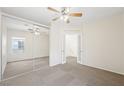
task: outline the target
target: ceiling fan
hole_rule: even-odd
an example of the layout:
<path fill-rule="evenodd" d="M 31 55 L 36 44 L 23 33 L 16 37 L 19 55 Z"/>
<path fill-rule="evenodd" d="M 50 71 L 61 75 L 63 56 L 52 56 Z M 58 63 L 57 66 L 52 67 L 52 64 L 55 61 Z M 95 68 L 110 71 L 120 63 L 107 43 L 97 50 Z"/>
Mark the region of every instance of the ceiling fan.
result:
<path fill-rule="evenodd" d="M 55 12 L 60 14 L 60 16 L 56 17 L 53 19 L 51 20 L 55 21 L 59 19 L 61 19 L 65 21 L 66 23 L 70 23 L 69 17 L 71 16 L 74 17 L 82 17 L 83 14 L 79 12 L 71 13 L 70 12 L 70 8 L 68 7 L 63 7 L 62 6 L 61 11 L 59 11 L 51 7 L 48 7 L 48 10 Z"/>
<path fill-rule="evenodd" d="M 40 27 L 35 25 L 30 25 L 32 26 L 25 25 L 28 26 L 28 31 L 29 31 L 34 34 L 36 35 L 40 35 Z"/>

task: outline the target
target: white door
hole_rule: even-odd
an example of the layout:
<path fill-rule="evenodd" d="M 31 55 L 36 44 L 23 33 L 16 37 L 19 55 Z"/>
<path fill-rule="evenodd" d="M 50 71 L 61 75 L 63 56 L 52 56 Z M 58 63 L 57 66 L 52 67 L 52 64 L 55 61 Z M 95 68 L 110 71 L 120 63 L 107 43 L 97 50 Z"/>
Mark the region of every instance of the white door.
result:
<path fill-rule="evenodd" d="M 81 65 L 82 59 L 82 45 L 81 47 L 82 44 L 81 35 L 78 35 L 78 54 L 77 59 L 77 63 L 80 63 Z"/>
<path fill-rule="evenodd" d="M 77 55 L 78 53 L 77 59 L 77 63 L 80 63 L 81 61 L 81 43 L 80 45 L 81 41 L 80 39 L 81 39 L 80 35 L 78 35 L 78 43 L 77 41 L 78 45 L 78 49 L 77 53 L 78 51 Z"/>
<path fill-rule="evenodd" d="M 85 46 L 85 40 L 84 33 L 80 33 L 78 39 L 79 39 L 78 42 L 79 43 L 78 46 L 79 44 L 78 49 L 79 47 L 78 52 L 78 56 L 77 61 L 79 64 L 83 64 L 86 60 Z"/>
<path fill-rule="evenodd" d="M 62 44 L 62 48 L 61 52 L 62 58 L 62 64 L 66 63 L 66 52 L 65 54 L 66 48 L 66 43 L 65 39 L 66 41 L 66 37 L 67 36 L 63 35 Z"/>

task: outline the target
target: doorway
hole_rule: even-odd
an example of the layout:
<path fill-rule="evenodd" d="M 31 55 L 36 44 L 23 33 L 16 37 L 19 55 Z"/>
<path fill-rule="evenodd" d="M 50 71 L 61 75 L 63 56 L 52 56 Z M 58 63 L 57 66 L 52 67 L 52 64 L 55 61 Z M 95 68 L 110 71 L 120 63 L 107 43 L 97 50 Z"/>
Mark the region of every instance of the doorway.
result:
<path fill-rule="evenodd" d="M 73 63 L 71 64 L 76 63 L 81 63 L 82 62 L 81 57 L 81 53 L 82 55 L 81 50 L 81 37 L 80 33 L 66 33 L 64 36 L 63 42 L 62 57 L 62 64 L 67 63 Z"/>
<path fill-rule="evenodd" d="M 76 63 L 77 63 L 78 51 L 78 35 L 72 34 L 66 34 L 65 41 L 65 46 L 66 44 L 65 51 L 66 59 L 66 63 L 73 63 L 71 62 Z"/>

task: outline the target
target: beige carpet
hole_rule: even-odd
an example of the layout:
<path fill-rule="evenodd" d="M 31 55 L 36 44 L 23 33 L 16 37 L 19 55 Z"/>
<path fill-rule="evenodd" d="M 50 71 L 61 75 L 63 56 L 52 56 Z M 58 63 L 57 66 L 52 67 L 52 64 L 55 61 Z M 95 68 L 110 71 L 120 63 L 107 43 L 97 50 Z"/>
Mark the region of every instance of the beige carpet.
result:
<path fill-rule="evenodd" d="M 42 68 L 44 66 L 48 66 L 48 57 L 43 57 L 41 58 L 31 59 L 19 61 L 15 61 L 15 62 L 8 63 L 6 67 L 3 75 L 3 79 L 6 79 L 12 77 L 16 75 L 22 74 L 23 73 L 33 71 L 31 70 Z"/>
<path fill-rule="evenodd" d="M 15 77 L 8 80 L 2 81 L 0 84 L 0 85 L 9 86 L 28 86 L 26 85 L 33 86 L 50 86 L 48 85 L 56 86 L 54 85 L 60 86 L 62 85 L 67 86 L 71 85 L 75 86 L 80 85 L 78 86 L 82 85 L 86 86 L 90 85 L 95 86 L 100 86 L 105 85 L 103 86 L 114 85 L 124 85 L 124 76 L 122 75 L 121 75 L 106 71 L 94 68 L 82 65 L 76 63 L 76 59 L 72 57 L 70 57 L 67 59 L 67 63 L 62 65 L 58 65 L 53 67 L 49 67 L 48 64 L 48 58 L 35 59 L 35 66 L 33 66 L 33 68 L 28 67 L 28 64 L 25 61 L 21 66 L 21 63 L 14 65 L 15 63 L 8 64 L 7 70 L 8 69 L 12 69 L 13 66 L 12 65 L 16 66 L 18 67 L 14 68 L 15 72 L 11 72 L 11 75 L 8 71 L 8 74 L 6 69 L 6 73 L 4 74 L 4 78 L 10 77 L 14 75 L 21 75 L 16 77 Z M 26 72 L 28 73 L 22 74 L 19 73 L 23 73 Z M 16 70 L 19 68 L 21 70 Z M 25 63 L 25 67 L 24 65 Z M 14 70 L 10 70 L 12 71 Z M 28 68 L 28 71 L 27 69 Z"/>

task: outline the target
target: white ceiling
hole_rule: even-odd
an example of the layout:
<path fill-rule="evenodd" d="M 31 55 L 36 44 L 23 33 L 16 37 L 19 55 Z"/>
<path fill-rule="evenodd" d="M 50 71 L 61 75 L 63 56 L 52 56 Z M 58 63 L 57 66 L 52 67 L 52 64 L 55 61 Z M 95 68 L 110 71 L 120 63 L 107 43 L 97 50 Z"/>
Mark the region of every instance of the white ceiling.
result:
<path fill-rule="evenodd" d="M 57 14 L 51 11 L 47 10 L 47 8 L 45 7 L 3 7 L 5 8 L 1 8 L 3 12 L 19 17 L 24 18 L 29 20 L 34 21 L 38 23 L 40 23 L 48 26 L 52 18 L 55 18 L 53 17 L 57 16 Z M 71 8 L 71 12 L 82 12 L 86 14 L 83 17 L 79 18 L 71 18 L 71 21 L 75 22 L 79 20 L 80 21 L 85 21 L 92 20 L 105 17 L 108 16 L 114 15 L 115 14 L 122 13 L 124 9 L 124 8 L 103 8 L 105 7 L 101 8 L 97 7 L 98 8 L 90 8 L 92 7 L 88 8 L 80 7 L 81 8 L 77 7 L 77 8 L 75 7 L 73 8 Z M 59 10 L 61 9 L 59 8 L 55 8 Z"/>
<path fill-rule="evenodd" d="M 5 20 L 8 31 L 11 30 L 9 31 L 13 30 L 20 31 L 24 31 L 33 32 L 29 30 L 31 28 L 35 25 L 31 24 L 21 21 L 9 18 L 5 18 Z M 43 33 L 48 34 L 48 29 L 42 27 L 36 26 L 34 27 L 38 27 L 39 28 L 39 32 L 43 34 Z"/>

